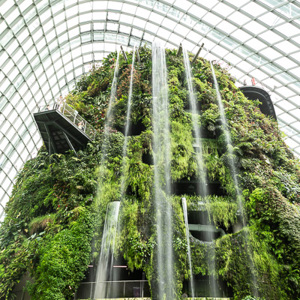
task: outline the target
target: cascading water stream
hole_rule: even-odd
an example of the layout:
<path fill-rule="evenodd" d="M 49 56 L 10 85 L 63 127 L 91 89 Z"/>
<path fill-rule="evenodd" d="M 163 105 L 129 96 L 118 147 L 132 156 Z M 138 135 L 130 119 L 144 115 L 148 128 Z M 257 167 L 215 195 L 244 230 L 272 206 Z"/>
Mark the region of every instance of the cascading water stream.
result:
<path fill-rule="evenodd" d="M 108 204 L 103 232 L 101 248 L 97 270 L 96 278 L 96 282 L 94 292 L 93 299 L 104 298 L 108 296 L 109 287 L 108 287 L 106 282 L 108 278 L 108 275 L 112 273 L 112 268 L 113 256 L 115 245 L 115 241 L 118 219 L 120 204 L 119 200 Z"/>
<path fill-rule="evenodd" d="M 222 101 L 221 95 L 219 89 L 219 87 L 214 68 L 212 62 L 210 62 L 217 99 L 223 130 L 224 135 L 225 137 L 225 141 L 229 155 L 228 160 L 229 162 L 229 166 L 234 185 L 236 196 L 238 208 L 241 214 L 242 224 L 244 228 L 246 225 L 246 221 L 244 213 L 243 199 L 238 178 L 238 170 L 234 159 L 234 155 L 232 143 L 224 108 Z M 250 266 L 251 270 L 251 275 L 253 284 L 252 287 L 252 292 L 254 296 L 257 296 L 258 294 L 256 287 L 257 285 L 257 281 L 255 273 L 255 269 L 253 261 L 253 256 L 249 239 L 247 232 L 244 229 L 243 233 L 246 241 L 246 249 L 249 259 Z"/>
<path fill-rule="evenodd" d="M 169 120 L 169 108 L 167 74 L 165 53 L 164 49 L 153 43 L 152 48 L 152 84 L 153 106 L 153 145 L 154 167 L 154 201 L 156 216 L 157 242 L 156 256 L 157 286 L 157 295 L 159 300 L 164 299 L 174 299 L 175 288 L 174 271 L 174 264 L 172 238 L 173 234 L 172 225 L 172 205 L 168 202 L 171 192 L 171 173 L 170 169 L 171 155 L 170 129 Z"/>
<path fill-rule="evenodd" d="M 201 135 L 199 124 L 199 115 L 197 109 L 197 103 L 194 91 L 192 80 L 192 75 L 189 58 L 186 49 L 183 49 L 183 54 L 185 69 L 185 74 L 188 87 L 189 102 L 192 113 L 192 122 L 196 145 L 196 157 L 199 176 L 198 185 L 198 189 L 202 197 L 208 196 L 207 185 L 206 172 L 204 164 Z"/>
<path fill-rule="evenodd" d="M 112 233 L 107 233 L 107 216 L 106 217 L 104 228 L 102 236 L 102 243 L 99 258 L 97 265 L 97 271 L 96 282 L 94 291 L 91 290 L 91 294 L 94 294 L 94 298 L 97 297 L 104 297 L 107 292 L 107 287 L 105 283 L 100 283 L 107 279 L 107 275 L 111 273 L 111 271 L 113 260 L 113 251 L 115 239 L 116 232 Z M 117 85 L 117 81 L 119 69 L 119 57 L 120 53 L 118 50 L 115 66 L 113 79 L 112 83 L 111 92 L 106 115 L 106 120 L 104 125 L 103 136 L 103 142 L 101 148 L 101 158 L 99 168 L 98 186 L 97 193 L 99 199 L 101 195 L 103 187 L 103 180 L 105 176 L 105 167 L 107 155 L 107 151 L 109 143 L 109 129 L 111 125 L 113 118 L 113 112 L 112 108 L 116 97 Z M 107 209 L 107 215 L 110 205 L 117 202 L 113 202 L 108 204 Z M 119 210 L 119 205 L 113 204 L 117 206 L 117 217 Z M 113 247 L 110 247 L 111 244 Z M 117 225 L 117 218 L 116 223 Z"/>
<path fill-rule="evenodd" d="M 214 69 L 214 68 L 211 61 L 210 63 L 213 77 L 214 85 L 216 92 L 217 99 L 221 120 L 221 122 L 223 127 L 223 131 L 227 148 L 229 155 L 228 160 L 229 158 L 229 164 L 230 170 L 234 184 L 237 200 L 238 208 L 242 215 L 242 218 L 243 226 L 245 226 L 245 222 L 244 213 L 243 207 L 242 196 L 238 179 L 238 175 L 237 168 L 235 162 L 233 158 L 234 156 L 231 138 L 229 131 L 228 126 L 227 120 L 225 116 L 225 112 L 221 97 L 221 95 L 219 91 L 219 88 Z"/>
<path fill-rule="evenodd" d="M 127 151 L 128 142 L 128 138 L 130 126 L 130 122 L 131 110 L 132 101 L 133 81 L 134 74 L 135 54 L 135 48 L 134 46 L 132 61 L 130 77 L 129 96 L 128 94 L 127 111 L 126 119 L 125 132 L 125 136 L 122 153 L 122 166 L 121 187 L 121 200 L 124 196 L 125 190 L 125 181 L 126 177 L 124 173 L 126 160 L 125 159 Z"/>
<path fill-rule="evenodd" d="M 120 196 L 120 200 L 121 204 L 124 198 L 125 194 L 125 185 L 126 175 L 124 171 L 125 171 L 126 165 L 126 159 L 128 142 L 128 138 L 130 127 L 131 106 L 132 102 L 133 80 L 134 75 L 135 53 L 135 48 L 134 46 L 132 61 L 130 77 L 130 83 L 128 97 L 127 105 L 127 109 L 124 140 L 122 152 L 122 162 L 121 175 Z M 115 281 L 119 280 L 119 274 L 118 269 L 115 269 L 113 273 L 113 281 Z M 116 234 L 115 236 L 119 236 L 122 229 L 120 227 L 120 223 L 118 219 L 117 223 Z M 111 295 L 111 297 L 117 297 L 117 292 L 119 291 L 109 290 L 109 295 Z M 114 259 L 112 256 L 111 262 L 113 263 Z"/>
<path fill-rule="evenodd" d="M 102 145 L 102 155 L 103 157 L 105 153 L 106 155 L 106 149 L 108 145 L 107 138 L 112 121 L 113 117 L 113 109 L 112 111 L 113 103 L 116 98 L 117 85 L 117 81 L 119 70 L 119 59 L 120 53 L 118 50 L 117 54 L 117 58 L 114 71 L 114 75 L 112 83 L 111 92 L 109 101 L 108 105 L 108 109 L 106 115 L 106 121 L 104 127 L 104 142 Z"/>
<path fill-rule="evenodd" d="M 101 194 L 102 183 L 102 179 L 105 165 L 105 162 L 107 154 L 107 150 L 109 143 L 109 131 L 113 118 L 113 109 L 112 111 L 113 103 L 116 98 L 117 85 L 117 81 L 119 69 L 119 61 L 120 51 L 118 51 L 117 54 L 117 58 L 115 66 L 114 75 L 112 83 L 111 92 L 106 115 L 106 120 L 104 126 L 103 135 L 103 139 L 102 137 L 103 142 L 101 147 L 101 151 L 102 155 L 101 154 L 100 168 L 99 177 L 98 190 L 98 194 Z"/>
<path fill-rule="evenodd" d="M 185 74 L 188 87 L 189 103 L 191 110 L 192 124 L 195 138 L 196 158 L 199 177 L 197 182 L 198 186 L 198 190 L 201 196 L 208 201 L 208 195 L 207 182 L 206 171 L 204 162 L 203 153 L 202 137 L 199 124 L 199 113 L 197 107 L 197 101 L 195 96 L 193 84 L 192 79 L 192 73 L 188 53 L 186 49 L 183 49 L 183 54 L 185 70 Z M 212 259 L 207 261 L 208 265 L 208 269 L 210 274 L 210 286 L 209 288 L 211 297 L 217 295 L 217 288 L 216 281 L 214 277 L 215 271 L 215 259 L 214 261 L 215 253 L 215 248 L 213 242 L 209 253 L 211 258 Z M 208 240 L 213 241 L 213 235 L 211 231 L 206 232 L 206 236 Z M 187 239 L 189 237 L 187 234 Z"/>
<path fill-rule="evenodd" d="M 195 296 L 194 287 L 194 280 L 192 268 L 191 253 L 190 247 L 189 232 L 188 221 L 187 208 L 186 199 L 184 198 L 182 198 L 182 205 L 183 209 L 184 217 L 186 232 L 186 237 L 188 249 L 188 260 L 190 272 L 190 280 L 191 294 L 193 300 Z"/>

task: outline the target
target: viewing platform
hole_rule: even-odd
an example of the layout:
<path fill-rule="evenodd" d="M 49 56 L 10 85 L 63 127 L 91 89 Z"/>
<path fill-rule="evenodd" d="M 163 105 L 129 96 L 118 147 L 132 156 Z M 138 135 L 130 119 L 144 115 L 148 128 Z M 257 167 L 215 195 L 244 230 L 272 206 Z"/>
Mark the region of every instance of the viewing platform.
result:
<path fill-rule="evenodd" d="M 258 99 L 261 103 L 259 107 L 262 113 L 268 116 L 272 117 L 276 120 L 277 120 L 276 113 L 272 101 L 268 92 L 261 88 L 256 86 L 242 86 L 244 87 L 240 87 L 240 89 L 246 97 L 250 100 L 254 100 Z"/>
<path fill-rule="evenodd" d="M 42 110 L 34 114 L 34 118 L 36 122 L 46 147 L 50 155 L 54 153 L 64 153 L 69 150 L 72 150 L 76 152 L 86 147 L 87 143 L 93 140 L 96 134 L 96 130 L 83 118 L 79 115 L 77 111 L 72 108 L 67 104 L 62 101 L 59 103 L 55 103 L 51 106 L 49 105 Z"/>

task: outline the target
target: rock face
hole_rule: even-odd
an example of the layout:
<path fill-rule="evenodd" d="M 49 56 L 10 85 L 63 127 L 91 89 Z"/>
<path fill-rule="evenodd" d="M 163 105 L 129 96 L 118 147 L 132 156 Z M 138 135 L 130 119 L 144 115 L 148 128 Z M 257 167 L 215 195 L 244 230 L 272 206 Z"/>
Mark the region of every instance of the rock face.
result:
<path fill-rule="evenodd" d="M 214 65 L 232 141 L 231 150 L 225 143 L 209 62 L 200 58 L 193 65 L 193 84 L 197 101 L 199 129 L 202 133 L 202 148 L 209 195 L 201 198 L 197 185 L 199 176 L 195 154 L 198 144 L 193 131 L 182 57 L 177 57 L 177 50 L 166 50 L 169 101 L 171 152 L 171 196 L 166 200 L 172 208 L 172 240 L 174 260 L 174 298 L 180 299 L 183 294 L 189 294 L 188 280 L 190 272 L 188 265 L 185 226 L 180 198 L 186 197 L 189 218 L 190 232 L 191 259 L 195 281 L 199 287 L 195 292 L 197 296 L 207 296 L 199 293 L 209 293 L 200 285 L 208 283 L 208 278 L 215 277 L 220 285 L 220 291 L 237 299 L 250 299 L 254 296 L 269 299 L 296 299 L 300 297 L 300 211 L 300 172 L 299 161 L 295 159 L 283 141 L 276 122 L 262 114 L 258 107 L 258 101 L 250 101 L 236 88 L 230 75 L 218 65 Z M 112 52 L 100 67 L 93 67 L 91 72 L 78 81 L 73 92 L 66 96 L 66 101 L 98 131 L 98 136 L 84 150 L 74 153 L 48 155 L 43 146 L 36 158 L 27 162 L 18 177 L 11 197 L 6 209 L 6 217 L 0 229 L 0 299 L 10 299 L 14 287 L 24 275 L 29 273 L 32 280 L 27 287 L 32 299 L 73 299 L 81 281 L 89 274 L 89 280 L 93 280 L 94 271 L 87 265 L 97 266 L 107 205 L 110 201 L 121 201 L 119 220 L 120 225 L 115 248 L 114 258 L 128 267 L 127 272 L 120 273 L 121 279 L 142 279 L 144 275 L 149 283 L 153 299 L 157 298 L 156 286 L 159 282 L 156 265 L 156 217 L 154 211 L 154 184 L 152 106 L 152 75 L 151 50 L 142 47 L 139 51 L 140 61 L 135 63 L 132 100 L 131 131 L 128 143 L 127 155 L 123 158 L 124 133 L 130 77 L 132 53 L 127 54 L 129 65 L 121 55 L 116 95 L 113 105 L 113 115 L 106 137 L 103 131 L 117 55 Z M 229 165 L 233 159 L 238 169 L 238 180 L 243 197 L 243 208 L 239 207 L 236 201 L 236 194 Z M 120 195 L 120 186 L 123 181 L 126 186 L 126 195 Z M 101 151 L 103 143 L 107 143 L 105 156 Z M 214 232 L 208 239 L 204 231 Z M 214 272 L 209 266 L 213 260 L 215 265 Z"/>

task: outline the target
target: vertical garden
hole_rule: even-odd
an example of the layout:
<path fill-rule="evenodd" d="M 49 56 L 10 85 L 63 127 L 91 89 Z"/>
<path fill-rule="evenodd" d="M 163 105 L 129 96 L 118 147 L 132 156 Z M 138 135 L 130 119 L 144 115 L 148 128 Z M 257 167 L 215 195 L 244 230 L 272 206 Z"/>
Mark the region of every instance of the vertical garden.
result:
<path fill-rule="evenodd" d="M 152 78 L 152 49 L 139 48 L 139 59 L 134 64 L 131 114 L 127 150 L 125 156 L 123 150 L 133 53 L 127 53 L 128 61 L 120 54 L 116 95 L 112 105 L 113 116 L 108 127 L 104 129 L 118 53 L 111 53 L 100 66 L 94 66 L 91 71 L 77 82 L 75 88 L 66 98 L 67 103 L 79 112 L 98 132 L 96 139 L 76 155 L 72 152 L 49 155 L 43 146 L 35 158 L 27 162 L 17 178 L 12 195 L 6 207 L 6 217 L 0 228 L 0 299 L 13 299 L 13 289 L 25 274 L 31 278 L 26 287 L 32 299 L 73 299 L 80 283 L 84 278 L 90 264 L 96 265 L 100 249 L 107 205 L 113 201 L 121 201 L 115 256 L 124 258 L 130 271 L 141 270 L 145 273 L 155 300 L 158 281 L 156 264 L 157 238 L 154 190 Z M 261 299 L 299 299 L 300 293 L 300 164 L 285 144 L 277 123 L 260 112 L 257 101 L 249 101 L 234 84 L 234 79 L 216 63 L 214 65 L 231 139 L 232 145 L 227 144 L 220 115 L 210 62 L 200 58 L 193 64 L 192 79 L 198 110 L 197 123 L 202 133 L 201 140 L 205 176 L 208 183 L 209 193 L 204 196 L 191 186 L 201 175 L 197 167 L 194 132 L 183 58 L 177 55 L 177 50 L 166 50 L 170 144 L 170 174 L 171 194 L 166 200 L 171 209 L 172 221 L 172 246 L 174 258 L 175 298 L 180 300 L 190 276 L 185 225 L 182 207 L 182 197 L 186 198 L 187 209 L 191 214 L 205 210 L 211 223 L 218 229 L 222 229 L 226 233 L 209 243 L 202 242 L 194 234 L 189 235 L 193 276 L 210 276 L 223 280 L 232 290 L 234 299 L 244 299 L 251 296 Z M 231 160 L 235 162 L 242 199 L 242 207 L 236 202 L 237 194 L 229 165 Z M 123 179 L 126 192 L 124 197 L 119 193 Z M 104 156 L 102 146 L 105 141 L 107 145 Z M 214 261 L 215 269 L 209 267 L 210 261 Z"/>

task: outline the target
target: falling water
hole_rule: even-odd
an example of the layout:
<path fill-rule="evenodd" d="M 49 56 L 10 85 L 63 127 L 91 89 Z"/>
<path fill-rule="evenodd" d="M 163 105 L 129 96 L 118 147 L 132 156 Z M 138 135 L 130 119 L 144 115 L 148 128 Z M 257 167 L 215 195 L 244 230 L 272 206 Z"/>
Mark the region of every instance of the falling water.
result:
<path fill-rule="evenodd" d="M 239 182 L 238 178 L 238 174 L 237 167 L 235 162 L 234 157 L 232 142 L 228 125 L 227 120 L 225 116 L 225 112 L 221 97 L 217 80 L 212 62 L 210 62 L 213 77 L 214 85 L 216 92 L 218 105 L 224 134 L 228 152 L 229 154 L 228 161 L 229 159 L 229 166 L 234 185 L 237 200 L 238 208 L 241 214 L 242 223 L 244 228 L 246 226 L 246 222 L 244 213 L 243 200 Z M 246 241 L 246 249 L 249 259 L 250 264 L 252 281 L 253 281 L 252 292 L 256 297 L 258 293 L 256 289 L 257 281 L 254 270 L 255 268 L 253 262 L 253 257 L 248 235 L 244 229 L 243 233 Z"/>
<path fill-rule="evenodd" d="M 183 54 L 185 69 L 185 74 L 188 87 L 189 101 L 190 106 L 192 111 L 192 121 L 193 129 L 195 137 L 196 145 L 196 158 L 198 170 L 199 177 L 198 184 L 198 190 L 201 196 L 207 199 L 208 192 L 207 185 L 207 180 L 202 147 L 202 138 L 200 128 L 198 123 L 199 121 L 199 116 L 197 108 L 197 101 L 195 96 L 193 84 L 192 79 L 192 73 L 188 53 L 186 49 L 183 49 Z M 216 281 L 214 276 L 215 272 L 215 259 L 214 261 L 215 253 L 215 247 L 212 241 L 209 254 L 212 259 L 207 261 L 208 265 L 210 286 L 209 285 L 210 295 L 214 297 L 217 293 L 217 288 Z M 205 233 L 207 240 L 213 241 L 213 234 L 210 230 Z"/>
<path fill-rule="evenodd" d="M 192 269 L 191 254 L 190 246 L 189 233 L 188 221 L 187 208 L 186 199 L 184 198 L 182 198 L 182 205 L 183 209 L 184 217 L 186 232 L 186 237 L 188 249 L 188 260 L 190 272 L 190 280 L 191 294 L 193 300 L 195 296 L 194 289 L 194 281 Z"/>
<path fill-rule="evenodd" d="M 119 56 L 120 52 L 118 50 L 117 54 L 117 58 L 115 66 L 114 75 L 112 83 L 111 92 L 106 115 L 106 120 L 104 126 L 103 135 L 103 139 L 102 137 L 103 142 L 101 148 L 101 158 L 99 168 L 98 184 L 98 188 L 97 192 L 98 196 L 101 195 L 102 190 L 103 186 L 103 182 L 104 176 L 106 159 L 107 155 L 107 150 L 109 143 L 109 130 L 112 123 L 113 117 L 113 104 L 116 98 L 117 85 L 117 81 L 119 69 Z"/>
<path fill-rule="evenodd" d="M 237 174 L 238 176 L 237 168 L 234 160 L 234 156 L 231 138 L 230 133 L 228 127 L 227 120 L 225 116 L 225 112 L 221 97 L 221 95 L 219 91 L 219 88 L 214 69 L 214 68 L 211 61 L 210 63 L 213 77 L 214 85 L 216 92 L 218 105 L 222 124 L 223 128 L 223 132 L 225 137 L 225 141 L 227 146 L 227 148 L 229 155 L 228 160 L 229 158 L 229 164 L 230 170 L 233 180 L 236 194 L 239 211 L 241 212 L 242 216 L 243 227 L 244 225 L 245 227 L 245 222 L 243 210 L 242 196 L 238 179 Z"/>
<path fill-rule="evenodd" d="M 120 201 L 121 203 L 123 199 L 125 194 L 125 186 L 126 174 L 124 174 L 124 173 L 126 166 L 126 157 L 128 142 L 128 138 L 130 126 L 131 106 L 132 101 L 133 79 L 134 72 L 135 54 L 135 48 L 134 46 L 132 61 L 130 77 L 130 82 L 128 98 L 127 107 L 126 121 L 125 130 L 125 134 L 122 152 L 122 169 L 121 180 L 120 197 Z M 111 290 L 107 290 L 107 291 L 111 297 L 116 298 L 118 294 L 118 290 L 117 290 L 109 289 Z M 115 281 L 119 280 L 119 276 L 120 276 L 118 269 L 114 269 L 113 276 L 112 280 Z M 116 236 L 120 236 L 122 230 L 119 221 L 117 221 Z M 110 274 L 112 270 L 110 269 Z"/>
<path fill-rule="evenodd" d="M 189 98 L 189 103 L 192 110 L 192 120 L 193 130 L 195 135 L 196 147 L 196 157 L 198 169 L 200 180 L 198 180 L 198 185 L 199 185 L 198 189 L 202 198 L 208 195 L 207 186 L 206 171 L 205 169 L 203 155 L 200 128 L 198 124 L 199 120 L 199 115 L 197 109 L 197 103 L 194 91 L 192 80 L 192 75 L 189 58 L 186 49 L 183 49 L 183 53 L 185 69 L 185 73 L 188 86 Z"/>
<path fill-rule="evenodd" d="M 126 124 L 125 127 L 125 137 L 123 147 L 122 158 L 123 156 L 122 167 L 123 173 L 121 179 L 121 199 L 123 198 L 125 190 L 125 179 L 126 177 L 124 173 L 126 160 L 125 159 L 127 151 L 128 139 L 128 137 L 130 126 L 131 107 L 132 101 L 133 81 L 134 74 L 135 54 L 135 48 L 134 46 L 132 61 L 130 77 L 130 82 L 128 99 L 127 106 Z"/>
<path fill-rule="evenodd" d="M 113 258 L 116 234 L 118 219 L 120 205 L 120 201 L 115 201 L 108 204 L 107 209 L 102 239 L 101 249 L 99 259 L 97 270 L 95 287 L 93 299 L 99 298 L 103 298 L 107 297 L 108 289 L 107 283 L 108 275 L 112 273 L 113 262 Z"/>
<path fill-rule="evenodd" d="M 117 58 L 114 71 L 114 75 L 111 88 L 111 92 L 106 115 L 106 121 L 104 125 L 103 137 L 103 141 L 101 149 L 102 157 L 101 155 L 100 170 L 101 173 L 101 167 L 105 166 L 104 165 L 107 153 L 107 149 L 109 142 L 108 135 L 109 137 L 109 130 L 112 123 L 113 117 L 113 104 L 116 98 L 117 85 L 117 81 L 119 70 L 119 57 L 120 53 L 118 50 L 117 54 Z"/>
<path fill-rule="evenodd" d="M 157 242 L 156 257 L 158 277 L 157 276 L 158 290 L 158 299 L 174 299 L 175 286 L 174 281 L 174 264 L 172 240 L 173 233 L 172 226 L 172 208 L 168 200 L 171 193 L 171 174 L 170 170 L 171 154 L 171 148 L 170 137 L 168 88 L 165 50 L 154 43 L 152 49 L 152 84 L 153 106 L 153 145 L 154 167 L 154 185 L 155 193 L 154 197 L 156 216 Z"/>
<path fill-rule="evenodd" d="M 91 290 L 91 294 L 97 295 L 105 295 L 106 291 L 106 285 L 103 283 L 98 283 L 105 280 L 110 268 L 109 263 L 110 263 L 112 267 L 112 262 L 113 256 L 109 257 L 110 252 L 112 256 L 113 251 L 109 252 L 112 249 L 109 249 L 110 245 L 114 245 L 114 236 L 111 232 L 107 230 L 108 222 L 107 220 L 110 220 L 114 218 L 108 218 L 109 207 L 113 206 L 112 207 L 112 215 L 116 214 L 118 217 L 119 206 L 118 202 L 113 202 L 108 205 L 104 229 L 102 236 L 102 244 L 98 263 L 97 268 L 97 276 L 96 278 L 97 282 L 94 291 Z M 103 141 L 101 149 L 101 158 L 99 168 L 98 184 L 97 195 L 98 195 L 97 199 L 100 199 L 104 183 L 106 158 L 107 158 L 107 151 L 109 143 L 109 129 L 111 125 L 113 117 L 113 112 L 112 108 L 116 97 L 117 84 L 117 80 L 119 69 L 119 51 L 118 51 L 115 65 L 113 81 L 112 82 L 111 92 L 106 115 L 106 121 L 104 125 L 103 137 Z M 112 222 L 112 226 L 117 227 Z"/>
<path fill-rule="evenodd" d="M 112 105 L 116 98 L 117 84 L 117 80 L 119 69 L 119 59 L 120 53 L 118 50 L 117 54 L 117 58 L 114 71 L 114 75 L 111 88 L 111 92 L 109 102 L 108 108 L 106 116 L 106 120 L 105 129 L 108 130 L 108 128 L 111 124 L 113 116 L 112 113 Z"/>

